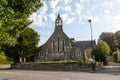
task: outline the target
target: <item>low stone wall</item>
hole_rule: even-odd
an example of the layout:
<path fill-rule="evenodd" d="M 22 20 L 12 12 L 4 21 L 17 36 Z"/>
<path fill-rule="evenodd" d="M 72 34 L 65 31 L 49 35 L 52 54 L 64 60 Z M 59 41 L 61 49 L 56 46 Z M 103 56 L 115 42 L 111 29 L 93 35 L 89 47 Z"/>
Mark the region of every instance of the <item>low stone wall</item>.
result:
<path fill-rule="evenodd" d="M 84 64 L 80 65 L 82 64 L 67 64 L 59 63 L 49 64 L 51 63 L 47 64 L 34 63 L 30 63 L 28 64 L 15 64 L 11 65 L 11 68 L 14 69 L 31 70 L 43 70 L 58 71 L 93 71 L 93 67 L 92 63 L 91 65 L 89 64 L 90 65 Z M 95 71 L 101 70 L 103 66 L 103 65 L 104 64 L 100 63 L 97 62 L 94 66 L 95 67 Z"/>
<path fill-rule="evenodd" d="M 11 64 L 0 64 L 0 70 L 3 69 L 9 69 L 11 66 Z"/>

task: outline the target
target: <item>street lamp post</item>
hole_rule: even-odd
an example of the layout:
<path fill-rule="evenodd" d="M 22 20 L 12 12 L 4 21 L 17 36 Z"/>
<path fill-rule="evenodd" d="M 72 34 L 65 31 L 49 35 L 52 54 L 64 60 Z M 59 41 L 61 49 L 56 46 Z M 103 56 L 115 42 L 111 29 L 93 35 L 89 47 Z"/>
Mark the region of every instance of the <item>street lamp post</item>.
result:
<path fill-rule="evenodd" d="M 90 24 L 91 36 L 91 40 L 92 50 L 93 48 L 93 41 L 92 28 L 92 23 L 91 25 L 92 20 L 90 18 L 88 21 Z M 93 65 L 92 70 L 95 71 L 95 63 L 93 63 Z M 93 54 L 93 60 L 95 60 L 95 56 Z"/>
<path fill-rule="evenodd" d="M 90 24 L 91 36 L 91 40 L 92 50 L 93 48 L 93 41 L 92 30 L 92 23 L 91 25 L 92 20 L 90 18 L 88 21 Z"/>

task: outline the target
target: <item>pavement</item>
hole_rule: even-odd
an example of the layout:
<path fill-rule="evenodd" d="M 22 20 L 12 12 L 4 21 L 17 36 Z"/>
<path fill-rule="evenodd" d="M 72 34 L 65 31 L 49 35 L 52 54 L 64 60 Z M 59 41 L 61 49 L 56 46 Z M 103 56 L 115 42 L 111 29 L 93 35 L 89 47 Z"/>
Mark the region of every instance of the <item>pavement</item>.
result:
<path fill-rule="evenodd" d="M 108 66 L 120 66 L 120 63 L 112 62 L 108 62 Z"/>
<path fill-rule="evenodd" d="M 65 71 L 67 72 L 61 71 L 38 71 L 22 70 L 0 70 L 0 80 L 119 80 L 120 78 L 120 73 L 106 73 L 100 72 L 102 73 L 96 72 L 88 72 L 90 73 L 86 72 L 75 72 Z"/>
<path fill-rule="evenodd" d="M 120 63 L 110 62 L 109 62 L 107 66 L 103 66 L 103 70 L 102 70 L 98 72 L 107 73 L 120 73 Z"/>
<path fill-rule="evenodd" d="M 76 72 L 72 71 L 73 72 L 69 71 L 39 71 L 23 70 L 19 70 L 9 69 L 9 65 L 3 65 L 5 66 L 1 65 L 0 68 L 0 80 L 119 80 L 120 78 L 120 64 L 116 63 L 110 62 L 108 66 L 104 66 L 104 69 L 100 71 L 86 72 L 79 72 L 81 71 Z"/>

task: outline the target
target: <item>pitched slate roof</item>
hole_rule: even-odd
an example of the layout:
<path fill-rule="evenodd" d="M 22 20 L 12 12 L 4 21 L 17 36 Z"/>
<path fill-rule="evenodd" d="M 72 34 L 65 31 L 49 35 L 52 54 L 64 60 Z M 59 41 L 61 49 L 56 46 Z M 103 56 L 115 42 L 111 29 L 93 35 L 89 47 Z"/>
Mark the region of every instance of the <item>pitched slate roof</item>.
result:
<path fill-rule="evenodd" d="M 90 40 L 88 41 L 76 41 L 76 45 L 77 44 L 83 48 L 84 50 L 90 48 L 94 47 L 96 44 L 95 40 L 91 40 L 93 41 Z"/>

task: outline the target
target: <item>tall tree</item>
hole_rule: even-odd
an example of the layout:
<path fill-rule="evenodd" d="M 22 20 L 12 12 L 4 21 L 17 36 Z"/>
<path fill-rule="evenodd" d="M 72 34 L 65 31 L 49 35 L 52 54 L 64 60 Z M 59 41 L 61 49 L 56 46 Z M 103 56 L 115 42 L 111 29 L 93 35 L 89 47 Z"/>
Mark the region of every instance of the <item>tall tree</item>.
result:
<path fill-rule="evenodd" d="M 0 49 L 5 49 L 4 45 L 5 47 L 5 45 L 10 46 L 15 46 L 17 42 L 17 38 L 18 38 L 20 33 L 22 33 L 20 32 L 26 28 L 24 27 L 26 27 L 33 21 L 29 21 L 28 19 L 29 17 L 32 13 L 37 11 L 42 5 L 43 4 L 39 1 L 41 0 L 0 0 Z"/>
<path fill-rule="evenodd" d="M 111 50 L 111 54 L 116 51 L 116 49 L 114 39 L 114 33 L 110 32 L 103 32 L 103 34 L 102 32 L 99 38 L 99 39 L 104 41 L 109 45 Z"/>
<path fill-rule="evenodd" d="M 117 31 L 115 34 L 114 41 L 115 39 L 115 43 L 118 49 L 119 48 L 120 50 L 120 31 Z"/>
<path fill-rule="evenodd" d="M 6 50 L 7 53 L 10 53 L 6 55 L 10 56 L 8 57 L 11 57 L 16 61 L 20 60 L 18 61 L 20 62 L 24 62 L 22 61 L 23 59 L 25 63 L 25 59 L 30 56 L 30 55 L 34 53 L 34 52 L 37 48 L 38 40 L 39 42 L 39 37 L 38 33 L 33 30 L 34 29 L 29 28 L 25 28 L 23 32 L 21 33 L 19 38 L 16 40 L 18 41 L 17 45 L 16 45 L 13 47 L 8 47 Z"/>
<path fill-rule="evenodd" d="M 98 61 L 106 62 L 106 59 L 110 52 L 110 47 L 109 46 L 105 41 L 99 40 L 98 43 L 92 51 L 91 54 L 95 56 L 95 60 Z"/>

